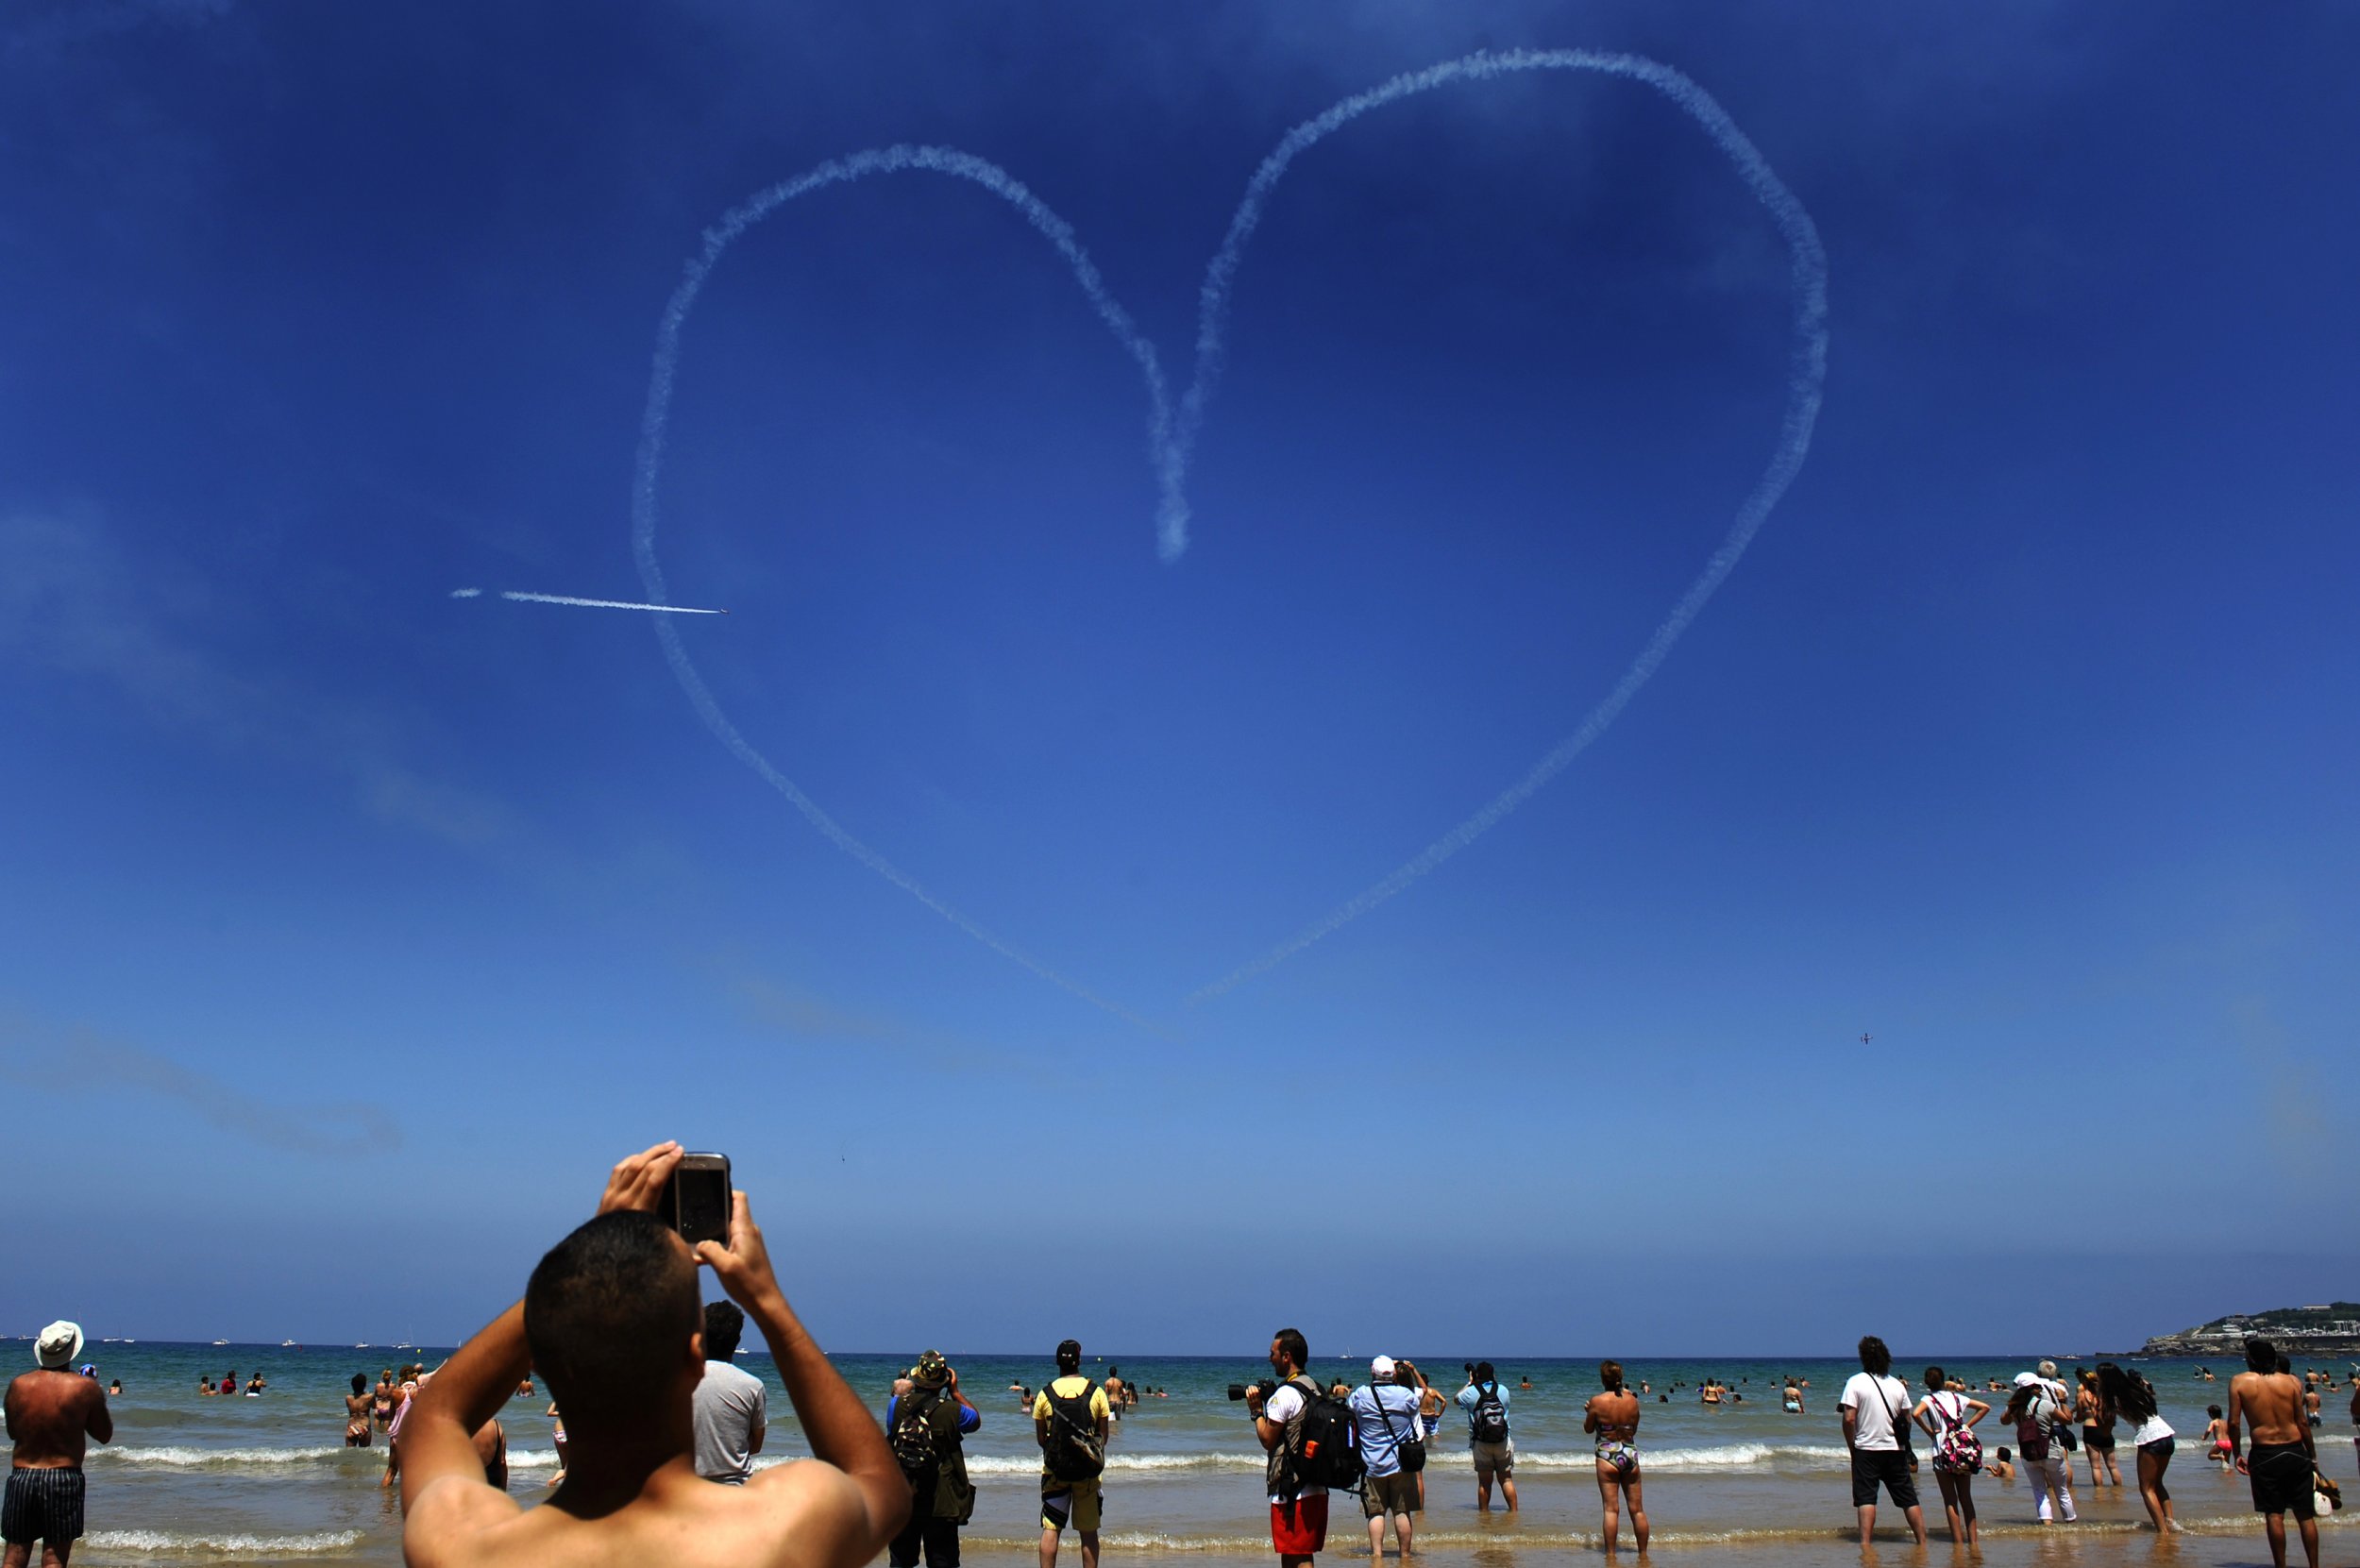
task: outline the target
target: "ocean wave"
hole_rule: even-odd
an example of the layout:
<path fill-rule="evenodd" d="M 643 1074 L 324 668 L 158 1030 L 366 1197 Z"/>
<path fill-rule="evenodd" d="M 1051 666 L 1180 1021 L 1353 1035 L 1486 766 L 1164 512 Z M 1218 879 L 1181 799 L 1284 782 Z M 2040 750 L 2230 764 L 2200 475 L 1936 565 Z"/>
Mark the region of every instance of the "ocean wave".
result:
<path fill-rule="evenodd" d="M 1266 1460 L 1259 1455 L 1201 1453 L 1197 1454 L 1120 1453 L 1108 1455 L 1105 1467 L 1109 1474 L 1143 1475 L 1194 1472 L 1262 1473 Z M 968 1457 L 967 1465 L 970 1475 L 1039 1475 L 1043 1464 L 1038 1455 L 1018 1456 L 975 1455 Z"/>
<path fill-rule="evenodd" d="M 155 1447 L 100 1448 L 90 1456 L 93 1462 L 179 1468 L 248 1468 L 329 1462 L 347 1453 L 373 1453 L 335 1446 L 216 1448 L 194 1446 L 163 1445 Z"/>
<path fill-rule="evenodd" d="M 1652 1450 L 1641 1447 L 1642 1472 L 1693 1473 L 1754 1467 L 1776 1462 L 1803 1463 L 1818 1469 L 1848 1464 L 1849 1451 L 1839 1444 L 1800 1444 L 1745 1442 L 1736 1444 Z M 1519 1469 L 1591 1471 L 1595 1464 L 1594 1454 L 1586 1452 L 1560 1453 L 1519 1451 L 1514 1458 Z"/>
<path fill-rule="evenodd" d="M 153 1530 L 97 1530 L 84 1537 L 83 1543 L 93 1550 L 146 1554 L 228 1558 L 311 1556 L 349 1550 L 362 1540 L 362 1531 L 349 1530 L 282 1536 L 267 1536 L 238 1532 L 220 1534 L 186 1533 Z"/>
<path fill-rule="evenodd" d="M 559 1460 L 554 1449 L 525 1449 L 511 1445 L 508 1450 L 508 1462 L 511 1469 L 525 1468 L 554 1468 Z"/>

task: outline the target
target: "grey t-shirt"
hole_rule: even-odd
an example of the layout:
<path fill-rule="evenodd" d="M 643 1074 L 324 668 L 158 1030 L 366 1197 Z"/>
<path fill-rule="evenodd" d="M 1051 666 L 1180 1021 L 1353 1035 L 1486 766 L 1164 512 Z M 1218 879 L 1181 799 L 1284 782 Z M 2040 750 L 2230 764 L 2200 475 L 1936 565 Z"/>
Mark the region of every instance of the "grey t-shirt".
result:
<path fill-rule="evenodd" d="M 767 1394 L 761 1379 L 726 1362 L 707 1360 L 694 1396 L 693 1418 L 697 1474 L 705 1478 L 728 1484 L 743 1484 L 752 1474 L 751 1440 L 767 1424 Z"/>

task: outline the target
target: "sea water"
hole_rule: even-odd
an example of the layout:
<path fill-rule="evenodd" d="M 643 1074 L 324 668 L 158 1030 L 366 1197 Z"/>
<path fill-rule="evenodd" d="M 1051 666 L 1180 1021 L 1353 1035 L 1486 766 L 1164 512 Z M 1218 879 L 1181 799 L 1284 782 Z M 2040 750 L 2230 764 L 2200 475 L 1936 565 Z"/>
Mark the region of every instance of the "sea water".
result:
<path fill-rule="evenodd" d="M 384 1439 L 363 1451 L 342 1445 L 348 1378 L 412 1361 L 439 1362 L 448 1348 L 91 1343 L 85 1357 L 126 1387 L 111 1402 L 116 1440 L 90 1458 L 89 1528 L 76 1563 L 397 1563 L 399 1519 L 393 1492 L 383 1490 Z M 1778 1564 L 1858 1560 L 1837 1399 L 1852 1360 L 1626 1359 L 1628 1383 L 1649 1382 L 1640 1433 L 1654 1559 Z M 1117 1366 L 1133 1385 L 1158 1390 L 1118 1423 L 1104 1479 L 1104 1551 L 1111 1559 L 1185 1554 L 1188 1562 L 1271 1562 L 1260 1452 L 1243 1407 L 1225 1398 L 1225 1386 L 1268 1374 L 1259 1359 L 1114 1356 L 1085 1363 L 1096 1378 Z M 1427 1505 L 1415 1540 L 1432 1568 L 1503 1568 L 1597 1547 L 1600 1508 L 1581 1408 L 1597 1387 L 1595 1360 L 1526 1358 L 1498 1365 L 1510 1396 L 1520 1512 L 1478 1513 L 1462 1415 L 1446 1412 L 1427 1467 Z M 1989 1563 L 2252 1562 L 2262 1547 L 2244 1482 L 2203 1458 L 2204 1406 L 2227 1401 L 2227 1365 L 2214 1383 L 2197 1379 L 2194 1361 L 2141 1360 L 2182 1440 L 2167 1476 L 2187 1538 L 2161 1543 L 2146 1529 L 2127 1434 L 2116 1456 L 2128 1485 L 2091 1489 L 2085 1457 L 2073 1458 L 2082 1524 L 2043 1531 L 2027 1484 L 1975 1480 Z M 979 1500 L 964 1546 L 977 1564 L 1014 1568 L 1037 1549 L 1038 1456 L 1029 1417 L 1010 1384 L 1035 1388 L 1054 1373 L 1047 1358 L 951 1352 L 984 1424 L 965 1445 Z M 505 1408 L 514 1496 L 530 1507 L 547 1499 L 556 1462 L 545 1389 Z M 739 1362 L 769 1384 L 771 1425 L 760 1466 L 801 1457 L 809 1451 L 768 1357 L 746 1354 Z M 837 1357 L 836 1365 L 875 1410 L 907 1355 Z M 2344 1395 L 2335 1396 L 2320 1438 L 2326 1470 L 2350 1484 L 2356 1475 Z M 1357 1499 L 1339 1494 L 1332 1504 L 1329 1556 L 1367 1556 Z M 2026 1369 L 2028 1360 L 1964 1357 L 1942 1361 L 1974 1389 Z M 200 1397 L 194 1384 L 231 1370 L 269 1381 L 261 1396 Z M 1880 1558 L 1915 1561 L 1900 1514 L 1884 1502 L 1878 1520 Z M 1930 1469 L 1920 1476 L 1936 1557 L 1949 1555 Z M 1462 1355 L 1418 1360 L 1447 1395 L 1460 1386 Z M 1310 1370 L 1323 1380 L 1366 1381 L 1366 1361 L 1323 1358 Z M 1744 1399 L 1716 1408 L 1698 1404 L 1695 1386 L 1716 1375 Z M 1803 1414 L 1784 1413 L 1778 1395 L 1784 1374 L 1809 1378 Z M 1987 1449 L 2014 1440 L 1994 1415 L 1981 1427 Z M 2331 1521 L 2329 1560 L 2351 1558 Z M 1896 1367 L 1914 1391 L 1921 1357 Z"/>

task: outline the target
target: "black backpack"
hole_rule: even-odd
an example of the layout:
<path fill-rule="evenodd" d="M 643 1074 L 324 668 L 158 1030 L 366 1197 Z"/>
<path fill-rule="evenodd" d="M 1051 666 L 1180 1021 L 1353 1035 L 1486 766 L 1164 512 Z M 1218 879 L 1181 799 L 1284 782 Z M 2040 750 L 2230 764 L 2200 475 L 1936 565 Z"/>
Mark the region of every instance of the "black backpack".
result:
<path fill-rule="evenodd" d="M 897 1407 L 889 1438 L 894 1454 L 906 1477 L 919 1477 L 939 1470 L 940 1457 L 930 1414 L 941 1396 L 938 1392 L 930 1391 L 902 1397 Z"/>
<path fill-rule="evenodd" d="M 1366 1471 L 1357 1447 L 1356 1423 L 1348 1405 L 1313 1386 L 1295 1384 L 1306 1403 L 1304 1412 L 1288 1436 L 1289 1451 L 1293 1477 L 1298 1484 L 1349 1491 L 1358 1490 Z"/>
<path fill-rule="evenodd" d="M 1090 1411 L 1091 1396 L 1097 1386 L 1086 1379 L 1079 1394 L 1062 1395 L 1056 1392 L 1054 1380 L 1042 1391 L 1050 1410 L 1048 1429 L 1043 1439 L 1044 1464 L 1052 1476 L 1064 1481 L 1081 1481 L 1099 1477 L 1105 1466 L 1105 1451 Z"/>
<path fill-rule="evenodd" d="M 1471 1414 L 1471 1439 L 1475 1442 L 1489 1443 L 1502 1443 L 1509 1438 L 1508 1410 L 1497 1387 L 1494 1383 L 1483 1386 Z"/>

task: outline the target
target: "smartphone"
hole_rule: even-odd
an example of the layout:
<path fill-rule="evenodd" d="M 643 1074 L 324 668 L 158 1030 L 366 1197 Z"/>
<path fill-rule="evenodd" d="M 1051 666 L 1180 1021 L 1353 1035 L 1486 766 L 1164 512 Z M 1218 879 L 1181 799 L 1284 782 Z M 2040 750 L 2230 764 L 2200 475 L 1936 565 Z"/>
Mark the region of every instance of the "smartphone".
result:
<path fill-rule="evenodd" d="M 703 1239 L 726 1243 L 733 1203 L 730 1161 L 726 1155 L 715 1153 L 684 1153 L 659 1201 L 657 1215 L 675 1229 L 691 1247 Z"/>

